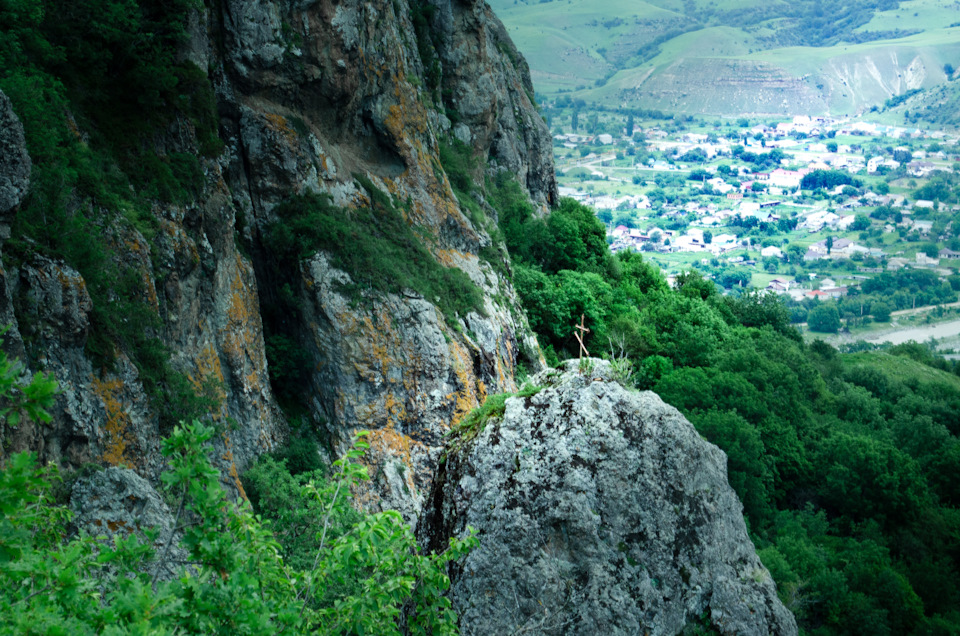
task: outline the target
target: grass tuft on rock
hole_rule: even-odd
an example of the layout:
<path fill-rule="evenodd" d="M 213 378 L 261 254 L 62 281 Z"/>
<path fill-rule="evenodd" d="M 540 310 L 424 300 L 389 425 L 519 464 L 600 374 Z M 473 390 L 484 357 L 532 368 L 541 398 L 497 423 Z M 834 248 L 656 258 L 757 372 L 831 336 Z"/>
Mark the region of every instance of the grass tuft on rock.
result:
<path fill-rule="evenodd" d="M 460 448 L 474 439 L 483 431 L 489 421 L 502 419 L 505 412 L 506 400 L 513 397 L 525 398 L 534 396 L 541 391 L 544 387 L 528 384 L 516 393 L 505 393 L 488 396 L 482 405 L 469 413 L 446 434 L 450 440 L 449 449 Z"/>

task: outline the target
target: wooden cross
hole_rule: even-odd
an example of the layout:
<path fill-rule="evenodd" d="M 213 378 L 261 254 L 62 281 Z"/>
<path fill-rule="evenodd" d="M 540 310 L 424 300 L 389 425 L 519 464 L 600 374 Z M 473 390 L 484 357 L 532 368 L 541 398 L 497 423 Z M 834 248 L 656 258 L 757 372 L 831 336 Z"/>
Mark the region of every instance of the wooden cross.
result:
<path fill-rule="evenodd" d="M 580 347 L 580 360 L 585 352 L 589 358 L 590 355 L 584 344 L 583 337 L 591 331 L 587 328 L 586 329 L 584 322 L 585 318 L 583 314 L 581 316 L 581 323 L 575 326 L 575 336 L 579 343 Z"/>

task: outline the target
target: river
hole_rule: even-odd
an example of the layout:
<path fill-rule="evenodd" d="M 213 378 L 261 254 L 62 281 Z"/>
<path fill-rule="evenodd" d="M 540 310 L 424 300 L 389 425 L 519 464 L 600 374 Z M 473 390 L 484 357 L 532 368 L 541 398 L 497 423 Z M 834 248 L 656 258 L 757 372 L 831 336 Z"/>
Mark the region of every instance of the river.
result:
<path fill-rule="evenodd" d="M 947 322 L 937 323 L 924 326 L 913 327 L 864 338 L 863 340 L 873 343 L 880 343 L 889 342 L 895 345 L 911 341 L 923 342 L 932 337 L 939 340 L 960 335 L 960 319 Z"/>

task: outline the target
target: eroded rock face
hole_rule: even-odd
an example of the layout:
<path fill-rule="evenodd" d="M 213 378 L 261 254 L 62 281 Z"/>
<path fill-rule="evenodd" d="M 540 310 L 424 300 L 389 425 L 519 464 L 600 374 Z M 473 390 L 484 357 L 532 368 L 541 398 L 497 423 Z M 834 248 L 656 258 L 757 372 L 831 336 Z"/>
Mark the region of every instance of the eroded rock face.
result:
<path fill-rule="evenodd" d="M 541 356 L 510 283 L 477 254 L 492 243 L 487 231 L 464 213 L 439 163 L 439 141 L 454 132 L 494 174 L 504 169 L 515 175 L 542 207 L 557 198 L 549 133 L 533 103 L 527 68 L 485 2 L 433 2 L 429 34 L 414 29 L 412 4 L 406 0 L 283 2 L 229 0 L 211 22 L 222 31 L 226 49 L 217 83 L 227 115 L 224 124 L 229 162 L 226 177 L 237 209 L 246 217 L 253 241 L 274 218 L 275 206 L 295 194 L 327 192 L 336 204 L 347 208 L 369 204 L 368 195 L 353 178 L 359 172 L 405 207 L 403 212 L 440 264 L 464 270 L 484 293 L 484 312 L 446 320 L 433 301 L 408 290 L 400 294 L 368 295 L 359 303 L 339 292 L 351 273 L 337 271 L 324 253 L 299 266 L 300 280 L 273 280 L 266 265 L 257 267 L 259 286 L 266 292 L 288 283 L 299 297 L 303 313 L 296 340 L 312 357 L 314 371 L 303 390 L 315 421 L 322 421 L 336 451 L 344 450 L 357 429 L 371 429 L 370 474 L 376 477 L 368 502 L 371 508 L 394 508 L 413 521 L 430 483 L 446 429 L 483 401 L 487 394 L 516 389 L 512 376 L 519 356 L 536 369 Z M 439 66 L 439 79 L 424 67 L 420 44 L 431 48 Z M 460 118 L 455 129 L 447 114 Z"/>
<path fill-rule="evenodd" d="M 532 380 L 547 387 L 533 397 L 508 399 L 503 419 L 489 423 L 473 442 L 451 452 L 439 474 L 418 531 L 423 542 L 440 549 L 451 536 L 462 536 L 468 526 L 476 529 L 481 543 L 453 571 L 451 595 L 465 635 L 529 632 L 539 634 L 679 634 L 688 623 L 708 619 L 722 634 L 797 634 L 795 620 L 778 599 L 770 574 L 761 564 L 746 531 L 740 503 L 727 481 L 725 454 L 701 438 L 685 417 L 650 392 L 629 392 L 613 380 L 610 364 L 598 360 L 588 375 L 581 375 L 574 360 L 564 372 L 548 371 Z"/>
<path fill-rule="evenodd" d="M 103 210 L 102 232 L 114 246 L 116 269 L 142 279 L 142 302 L 154 311 L 160 324 L 142 327 L 171 351 L 170 366 L 185 378 L 184 387 L 213 400 L 211 417 L 221 430 L 213 459 L 231 483 L 257 456 L 283 442 L 289 430 L 271 389 L 265 352 L 264 307 L 278 287 L 288 284 L 303 310 L 291 332 L 310 355 L 311 375 L 300 389 L 322 434 L 341 452 L 359 428 L 373 429 L 371 508 L 398 508 L 413 522 L 429 487 L 445 430 L 492 393 L 515 389 L 513 374 L 519 356 L 536 370 L 541 355 L 503 268 L 477 257 L 492 242 L 482 223 L 464 213 L 439 162 L 439 141 L 450 133 L 467 144 L 490 174 L 503 171 L 516 175 L 542 209 L 557 198 L 550 136 L 533 103 L 527 67 L 484 1 L 431 0 L 428 30 L 416 29 L 411 18 L 425 3 L 408 0 L 225 0 L 192 15 L 181 55 L 209 72 L 217 99 L 223 154 L 199 159 L 205 180 L 189 204 L 156 204 L 149 239 L 115 217 L 120 211 Z M 87 349 L 94 312 L 81 275 L 62 262 L 39 258 L 1 276 L 0 313 L 23 329 L 30 368 L 52 371 L 63 388 L 50 426 L 5 431 L 6 452 L 28 448 L 71 469 L 88 462 L 127 466 L 152 481 L 162 468 L 158 442 L 165 433 L 131 351 L 111 364 L 93 363 Z M 354 177 L 361 174 L 404 206 L 402 212 L 440 264 L 464 270 L 484 294 L 484 311 L 447 320 L 430 299 L 407 290 L 354 303 L 334 284 L 351 274 L 334 270 L 328 254 L 288 268 L 291 280 L 276 280 L 276 258 L 260 240 L 279 203 L 301 193 L 327 193 L 342 208 L 367 205 L 370 198 Z M 1 102 L 3 174 L 15 175 L 0 208 L 18 204 L 30 169 L 20 133 L 8 133 L 9 108 Z M 157 155 L 199 154 L 200 145 L 189 121 L 178 121 L 155 135 Z M 426 67 L 420 51 L 430 49 L 437 66 Z"/>
<path fill-rule="evenodd" d="M 31 161 L 27 151 L 22 125 L 15 113 L 8 97 L 0 90 L 0 217 L 2 217 L 19 205 L 28 190 L 31 167 Z M 9 220 L 0 220 L 0 239 L 9 238 Z"/>

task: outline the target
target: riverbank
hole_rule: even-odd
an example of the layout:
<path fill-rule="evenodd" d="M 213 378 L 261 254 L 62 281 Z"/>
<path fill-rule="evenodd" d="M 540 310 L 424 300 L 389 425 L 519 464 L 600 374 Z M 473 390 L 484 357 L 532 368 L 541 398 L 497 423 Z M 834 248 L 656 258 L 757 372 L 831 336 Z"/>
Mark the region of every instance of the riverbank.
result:
<path fill-rule="evenodd" d="M 834 346 L 838 346 L 863 341 L 873 344 L 889 343 L 895 345 L 911 341 L 921 342 L 936 341 L 936 350 L 951 351 L 960 347 L 960 307 L 955 303 L 948 306 L 931 307 L 895 312 L 890 323 L 874 323 L 836 334 L 827 334 L 811 331 L 804 325 L 800 326 L 805 340 L 810 341 L 820 339 Z"/>

